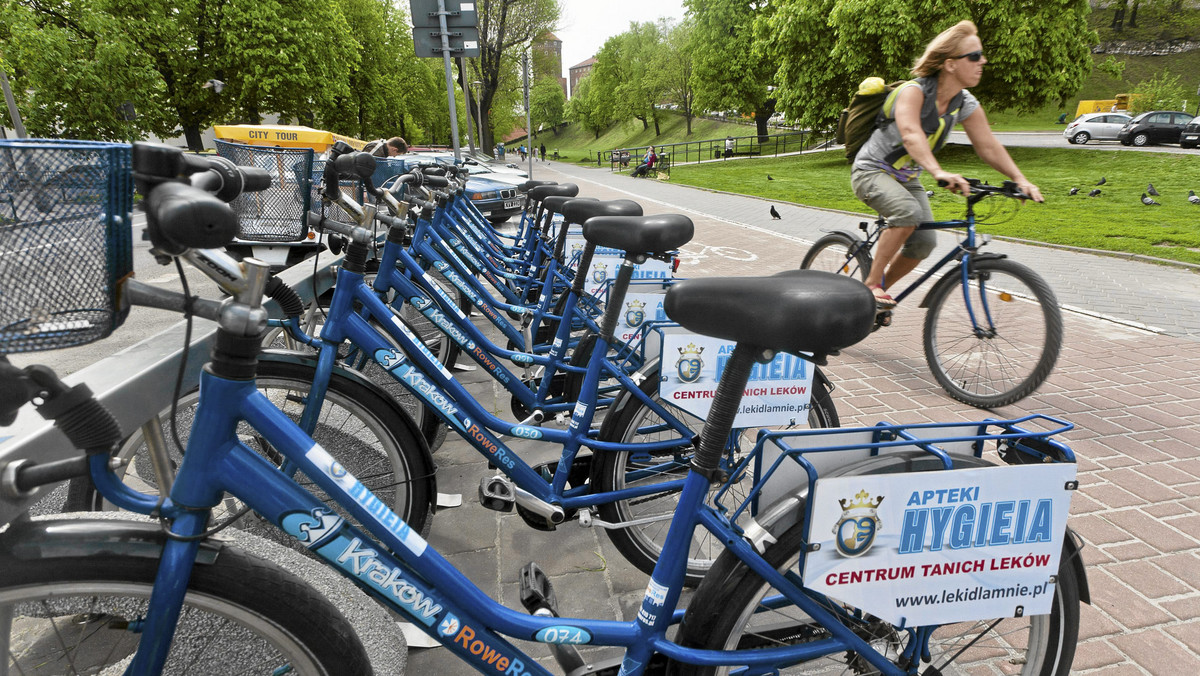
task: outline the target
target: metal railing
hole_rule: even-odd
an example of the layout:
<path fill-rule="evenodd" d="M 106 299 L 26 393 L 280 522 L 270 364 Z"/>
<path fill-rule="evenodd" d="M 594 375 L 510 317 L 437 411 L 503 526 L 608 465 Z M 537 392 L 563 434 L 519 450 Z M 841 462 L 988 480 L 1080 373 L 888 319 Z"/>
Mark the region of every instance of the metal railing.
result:
<path fill-rule="evenodd" d="M 711 161 L 721 161 L 750 156 L 773 156 L 827 148 L 834 144 L 832 131 L 816 131 L 802 130 L 767 136 L 767 142 L 760 143 L 757 135 L 702 140 L 668 144 L 655 144 L 657 159 L 655 170 L 668 176 L 673 165 Z M 631 170 L 639 164 L 650 146 L 639 146 L 597 152 L 597 166 L 609 165 L 610 171 L 620 171 Z"/>

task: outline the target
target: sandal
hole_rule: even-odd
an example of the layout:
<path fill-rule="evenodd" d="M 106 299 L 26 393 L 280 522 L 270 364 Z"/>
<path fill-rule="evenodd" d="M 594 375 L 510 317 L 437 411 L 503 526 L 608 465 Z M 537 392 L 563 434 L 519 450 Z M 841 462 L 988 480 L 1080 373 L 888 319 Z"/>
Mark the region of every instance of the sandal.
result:
<path fill-rule="evenodd" d="M 893 313 L 889 310 L 880 310 L 875 317 L 875 322 L 872 329 L 872 332 L 876 331 L 880 328 L 890 326 L 892 322 Z"/>
<path fill-rule="evenodd" d="M 875 285 L 869 287 L 874 295 L 877 308 L 882 309 L 890 309 L 896 307 L 897 303 L 895 299 L 890 296 L 880 285 Z"/>

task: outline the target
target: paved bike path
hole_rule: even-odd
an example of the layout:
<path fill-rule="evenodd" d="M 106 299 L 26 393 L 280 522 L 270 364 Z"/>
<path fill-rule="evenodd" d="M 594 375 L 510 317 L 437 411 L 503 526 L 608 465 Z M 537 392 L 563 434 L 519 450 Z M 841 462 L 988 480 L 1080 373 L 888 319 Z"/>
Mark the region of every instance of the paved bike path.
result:
<path fill-rule="evenodd" d="M 1039 270 L 1066 305 L 1087 311 L 1066 313 L 1064 349 L 1052 376 L 1033 396 L 997 411 L 980 411 L 950 400 L 931 377 L 921 349 L 922 310 L 906 304 L 897 311 L 894 324 L 830 359 L 826 370 L 835 385 L 834 400 L 843 425 L 871 425 L 882 420 L 904 423 L 965 421 L 1039 413 L 1061 416 L 1077 426 L 1065 436 L 1077 455 L 1081 488 L 1072 500 L 1071 526 L 1082 536 L 1092 603 L 1081 609 L 1080 641 L 1071 673 L 1108 676 L 1200 673 L 1200 413 L 1199 307 L 1189 299 L 1197 287 L 1197 277 L 1189 271 L 1133 261 L 996 241 L 989 246 Z M 437 454 L 439 491 L 463 494 L 464 506 L 437 513 L 429 540 L 486 593 L 517 609 L 517 571 L 529 559 L 539 562 L 553 581 L 565 615 L 630 620 L 637 612 L 648 579 L 625 562 L 601 531 L 566 524 L 550 534 L 532 530 L 516 515 L 487 511 L 477 503 L 479 478 L 495 474 L 477 452 L 452 437 Z M 809 243 L 828 227 L 853 229 L 862 217 L 775 203 L 783 218 L 772 223 L 766 201 L 687 188 L 558 163 L 537 164 L 534 178 L 578 182 L 585 197 L 636 199 L 648 213 L 682 212 L 696 221 L 696 237 L 684 250 L 682 276 L 770 274 L 797 265 Z M 474 672 L 444 650 L 411 650 L 409 674 L 465 674 Z M 475 371 L 458 374 L 498 415 L 507 416 L 509 398 Z M 531 463 L 556 457 L 555 450 L 528 445 L 518 449 Z M 546 664 L 550 664 L 546 647 L 516 641 Z M 587 659 L 614 655 L 614 649 L 586 649 Z M 1160 333 L 1130 327 L 1138 322 L 1158 328 Z M 1126 324 L 1094 317 L 1111 314 Z"/>
<path fill-rule="evenodd" d="M 1112 256 L 993 240 L 984 250 L 1006 254 L 1034 269 L 1050 283 L 1064 307 L 1147 327 L 1156 332 L 1200 340 L 1200 269 L 1161 265 Z M 534 174 L 539 179 L 579 182 L 582 194 L 589 194 L 590 186 L 600 186 L 622 192 L 650 207 L 649 202 L 670 211 L 706 217 L 738 226 L 761 229 L 810 243 L 829 230 L 841 229 L 858 233 L 858 223 L 872 216 L 812 208 L 739 195 L 708 191 L 563 163 L 537 164 Z M 938 232 L 938 249 L 929 260 L 934 261 L 957 244 L 957 236 L 950 232 Z M 774 221 L 768 212 L 773 204 L 783 218 Z M 748 167 L 729 167 L 735 171 L 756 171 Z M 804 202 L 804 194 L 793 196 L 795 202 Z M 1041 208 L 1031 202 L 1021 208 Z M 979 231 L 987 234 L 986 224 Z"/>

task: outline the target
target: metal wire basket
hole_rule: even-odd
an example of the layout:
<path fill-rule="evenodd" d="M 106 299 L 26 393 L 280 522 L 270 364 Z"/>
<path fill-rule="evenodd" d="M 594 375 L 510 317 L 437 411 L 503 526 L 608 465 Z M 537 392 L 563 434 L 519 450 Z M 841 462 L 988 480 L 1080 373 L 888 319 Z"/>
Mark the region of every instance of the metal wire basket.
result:
<path fill-rule="evenodd" d="M 251 166 L 265 170 L 271 175 L 272 185 L 269 189 L 257 192 L 244 193 L 231 202 L 231 207 L 239 218 L 238 238 L 242 240 L 268 242 L 291 242 L 305 240 L 307 233 L 304 216 L 314 202 L 312 177 L 314 150 L 306 148 L 279 148 L 254 146 L 217 140 L 216 145 L 219 155 L 240 166 Z"/>
<path fill-rule="evenodd" d="M 131 217 L 133 188 L 130 145 L 113 143 L 33 139 L 0 140 L 0 355 L 55 349 L 85 344 L 105 337 L 121 324 L 128 312 L 117 308 L 117 284 L 132 271 Z"/>

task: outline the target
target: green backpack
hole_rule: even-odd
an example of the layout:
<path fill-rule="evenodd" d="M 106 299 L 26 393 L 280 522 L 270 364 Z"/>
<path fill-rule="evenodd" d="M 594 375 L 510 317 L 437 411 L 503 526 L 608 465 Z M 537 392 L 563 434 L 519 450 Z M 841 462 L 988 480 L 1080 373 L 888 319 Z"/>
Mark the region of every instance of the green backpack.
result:
<path fill-rule="evenodd" d="M 894 102 L 893 93 L 902 86 L 915 80 L 896 81 L 886 85 L 880 77 L 871 77 L 863 81 L 847 107 L 841 113 L 835 134 L 835 140 L 845 145 L 845 157 L 852 162 L 861 146 L 868 140 L 875 129 L 889 117 L 885 113 L 885 105 L 888 113 Z"/>

